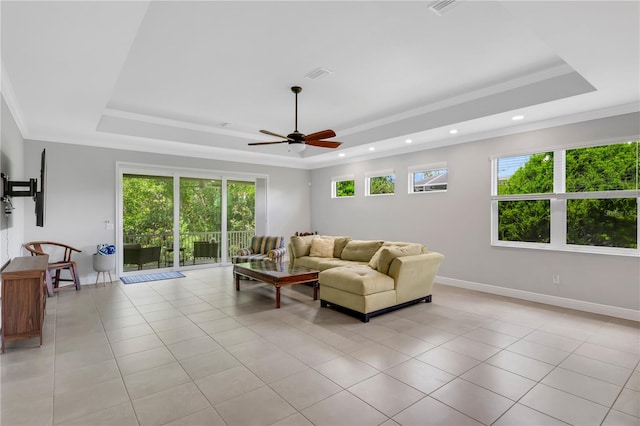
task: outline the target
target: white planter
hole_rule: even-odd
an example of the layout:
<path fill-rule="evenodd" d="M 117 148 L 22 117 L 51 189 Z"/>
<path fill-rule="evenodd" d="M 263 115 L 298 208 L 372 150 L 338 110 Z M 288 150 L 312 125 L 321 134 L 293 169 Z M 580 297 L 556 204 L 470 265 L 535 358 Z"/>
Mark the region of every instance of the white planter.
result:
<path fill-rule="evenodd" d="M 114 254 L 107 255 L 97 254 L 93 254 L 93 267 L 94 271 L 99 272 L 104 272 L 108 271 L 115 270 L 115 263 L 116 255 Z"/>

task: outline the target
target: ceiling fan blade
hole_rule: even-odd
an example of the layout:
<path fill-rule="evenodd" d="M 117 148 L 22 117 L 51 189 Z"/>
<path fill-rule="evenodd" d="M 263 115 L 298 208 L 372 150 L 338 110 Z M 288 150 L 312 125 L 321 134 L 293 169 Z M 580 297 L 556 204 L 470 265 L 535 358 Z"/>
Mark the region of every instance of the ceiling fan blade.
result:
<path fill-rule="evenodd" d="M 326 139 L 331 138 L 336 136 L 336 134 L 333 130 L 329 129 L 325 130 L 306 135 L 305 138 L 306 141 L 315 140 Z"/>
<path fill-rule="evenodd" d="M 287 136 L 285 136 L 275 133 L 271 132 L 267 130 L 260 130 L 260 133 L 266 134 L 272 136 L 288 140 L 293 141 L 293 139 L 291 139 Z"/>
<path fill-rule="evenodd" d="M 312 141 L 307 140 L 306 143 L 308 145 L 325 148 L 337 148 L 342 144 L 341 142 L 333 141 L 311 140 Z"/>
<path fill-rule="evenodd" d="M 278 144 L 285 143 L 289 143 L 288 139 L 284 141 L 270 142 L 260 142 L 248 143 L 249 146 L 262 145 Z"/>

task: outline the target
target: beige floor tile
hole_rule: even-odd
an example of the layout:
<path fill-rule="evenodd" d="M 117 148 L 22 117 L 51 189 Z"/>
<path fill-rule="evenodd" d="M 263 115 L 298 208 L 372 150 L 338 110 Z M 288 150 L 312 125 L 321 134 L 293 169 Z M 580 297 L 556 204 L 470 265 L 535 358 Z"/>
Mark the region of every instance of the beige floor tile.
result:
<path fill-rule="evenodd" d="M 613 403 L 621 390 L 621 387 L 561 368 L 556 368 L 543 379 L 541 383 L 597 403 L 610 407 Z"/>
<path fill-rule="evenodd" d="M 640 423 L 640 419 L 615 410 L 611 410 L 608 414 L 604 421 L 602 422 L 602 426 L 638 426 Z"/>
<path fill-rule="evenodd" d="M 313 426 L 313 424 L 300 413 L 296 413 L 279 421 L 273 424 L 272 426 Z"/>
<path fill-rule="evenodd" d="M 536 382 L 497 367 L 484 363 L 473 368 L 462 375 L 461 378 L 512 400 L 517 401 L 532 388 L 535 386 Z"/>
<path fill-rule="evenodd" d="M 465 414 L 485 424 L 491 424 L 513 405 L 514 401 L 508 399 L 474 384 L 458 378 L 440 388 L 431 394 L 432 397 Z"/>
<path fill-rule="evenodd" d="M 180 342 L 166 346 L 178 360 L 182 360 L 202 354 L 219 350 L 222 347 L 209 336 L 203 336 L 198 338 Z"/>
<path fill-rule="evenodd" d="M 106 332 L 108 338 L 111 343 L 142 336 L 155 333 L 154 331 L 147 323 L 133 326 L 110 330 Z"/>
<path fill-rule="evenodd" d="M 504 321 L 497 320 L 486 324 L 481 327 L 487 329 L 508 335 L 518 338 L 522 338 L 533 332 L 536 329 L 518 324 L 508 322 Z"/>
<path fill-rule="evenodd" d="M 153 304 L 149 304 L 137 307 L 136 309 L 142 314 L 143 314 L 170 309 L 174 306 L 172 304 L 166 301 L 161 301 L 161 302 Z"/>
<path fill-rule="evenodd" d="M 426 363 L 457 376 L 472 368 L 481 362 L 479 360 L 445 349 L 441 347 L 437 347 L 415 358 L 418 360 Z"/>
<path fill-rule="evenodd" d="M 218 372 L 195 381 L 196 384 L 212 405 L 216 404 L 243 394 L 266 385 L 266 384 L 244 366 L 238 366 Z"/>
<path fill-rule="evenodd" d="M 163 320 L 172 318 L 181 317 L 185 315 L 177 309 L 172 307 L 172 308 L 145 313 L 141 314 L 146 320 L 148 322 Z"/>
<path fill-rule="evenodd" d="M 558 366 L 566 369 L 617 385 L 622 386 L 626 383 L 632 373 L 632 370 L 609 363 L 575 354 L 572 354 Z"/>
<path fill-rule="evenodd" d="M 468 357 L 483 361 L 500 351 L 500 348 L 479 342 L 479 341 L 460 336 L 441 345 L 442 348 L 459 353 Z"/>
<path fill-rule="evenodd" d="M 518 338 L 505 334 L 495 331 L 484 328 L 478 328 L 463 335 L 463 337 L 475 340 L 483 343 L 489 345 L 494 346 L 500 348 L 504 348 L 512 344 L 518 340 Z"/>
<path fill-rule="evenodd" d="M 349 387 L 378 373 L 378 370 L 371 366 L 350 356 L 343 356 L 314 367 L 320 373 L 339 385 L 345 388 Z"/>
<path fill-rule="evenodd" d="M 583 344 L 578 349 L 574 350 L 576 354 L 603 361 L 626 368 L 631 369 L 635 368 L 640 360 L 640 355 L 633 353 L 625 352 L 593 344 L 588 342 Z"/>
<path fill-rule="evenodd" d="M 101 410 L 91 413 L 85 416 L 57 424 L 63 426 L 112 426 L 116 425 L 121 426 L 137 426 L 138 422 L 131 403 L 132 402 L 129 401 Z"/>
<path fill-rule="evenodd" d="M 640 371 L 636 370 L 632 373 L 632 374 L 628 381 L 625 385 L 625 387 L 635 391 L 639 391 L 640 393 Z"/>
<path fill-rule="evenodd" d="M 22 425 L 26 426 L 41 425 L 49 425 L 53 424 L 53 396 L 43 398 L 35 399 L 28 399 L 28 404 L 2 404 L 1 420 L 3 425 Z"/>
<path fill-rule="evenodd" d="M 243 343 L 253 340 L 261 339 L 260 336 L 249 329 L 245 327 L 240 327 L 233 329 L 216 333 L 211 335 L 219 344 L 226 348 Z"/>
<path fill-rule="evenodd" d="M 186 383 L 191 382 L 191 378 L 177 362 L 142 371 L 137 373 L 125 376 L 123 379 L 128 392 L 131 399 L 137 399 Z"/>
<path fill-rule="evenodd" d="M 381 340 L 380 343 L 393 349 L 409 356 L 414 357 L 436 347 L 434 345 L 423 340 L 404 334 L 397 333 L 391 337 Z"/>
<path fill-rule="evenodd" d="M 443 330 L 419 324 L 415 326 L 408 328 L 402 331 L 402 333 L 412 336 L 425 341 L 434 345 L 439 345 L 457 337 L 457 334 L 450 333 Z"/>
<path fill-rule="evenodd" d="M 118 366 L 123 376 L 136 373 L 148 369 L 175 362 L 175 358 L 168 349 L 164 347 L 160 347 L 152 350 L 137 353 L 118 358 L 117 359 Z"/>
<path fill-rule="evenodd" d="M 387 347 L 381 344 L 375 343 L 351 354 L 351 356 L 364 362 L 381 371 L 385 370 L 401 363 L 411 358 L 407 355 Z"/>
<path fill-rule="evenodd" d="M 568 424 L 553 418 L 542 413 L 520 404 L 515 404 L 495 422 L 492 426 L 565 426 Z"/>
<path fill-rule="evenodd" d="M 383 373 L 381 373 L 348 388 L 348 391 L 389 417 L 393 416 L 424 397 L 425 394 L 406 384 L 394 378 Z"/>
<path fill-rule="evenodd" d="M 621 393 L 613 406 L 613 408 L 623 413 L 631 415 L 635 417 L 640 417 L 640 392 L 625 388 Z"/>
<path fill-rule="evenodd" d="M 295 408 L 300 410 L 343 390 L 341 387 L 314 370 L 307 369 L 270 384 L 270 387 Z"/>
<path fill-rule="evenodd" d="M 506 348 L 506 350 L 512 352 L 532 358 L 549 364 L 556 365 L 560 364 L 565 359 L 569 356 L 570 353 L 530 341 L 526 340 L 521 340 Z"/>
<path fill-rule="evenodd" d="M 197 426 L 201 425 L 214 426 L 225 426 L 226 424 L 216 411 L 212 408 L 208 408 L 165 424 L 164 426 Z"/>
<path fill-rule="evenodd" d="M 234 319 L 230 317 L 225 317 L 210 321 L 202 322 L 198 323 L 198 326 L 205 332 L 210 335 L 221 332 L 238 328 L 244 326 Z"/>
<path fill-rule="evenodd" d="M 112 352 L 116 357 L 120 357 L 157 348 L 164 346 L 163 342 L 158 338 L 156 334 L 151 334 L 111 343 Z"/>
<path fill-rule="evenodd" d="M 430 397 L 426 397 L 393 417 L 393 420 L 404 426 L 478 426 L 482 424 L 475 420 Z"/>
<path fill-rule="evenodd" d="M 192 383 L 186 383 L 142 398 L 133 400 L 133 405 L 138 419 L 141 425 L 155 425 L 164 424 L 197 412 L 210 407 L 209 403 L 196 386 Z"/>
<path fill-rule="evenodd" d="M 539 330 L 536 330 L 525 337 L 524 340 L 530 341 L 566 352 L 572 352 L 580 346 L 583 342 L 583 341 L 568 337 L 558 335 Z"/>
<path fill-rule="evenodd" d="M 120 373 L 115 359 L 111 359 L 81 368 L 56 371 L 55 378 L 55 383 L 54 394 L 59 394 L 75 390 L 79 390 L 93 386 L 99 383 L 115 379 L 120 378 Z"/>
<path fill-rule="evenodd" d="M 295 409 L 271 389 L 265 386 L 215 405 L 216 410 L 221 416 L 227 424 L 236 425 L 258 425 L 271 424 L 283 419 L 295 413 Z"/>
<path fill-rule="evenodd" d="M 121 378 L 108 381 L 100 383 L 93 386 L 78 390 L 74 390 L 56 395 L 54 402 L 54 423 L 58 423 L 86 416 L 98 411 L 129 401 L 127 393 Z"/>
<path fill-rule="evenodd" d="M 191 314 L 187 315 L 189 319 L 195 323 L 200 323 L 212 321 L 214 320 L 226 318 L 228 315 L 221 311 L 217 309 L 213 309 L 205 311 Z"/>
<path fill-rule="evenodd" d="M 206 333 L 200 328 L 193 324 L 185 327 L 174 329 L 164 331 L 157 333 L 158 337 L 162 340 L 165 345 L 169 345 L 188 340 L 190 340 L 205 336 Z"/>
<path fill-rule="evenodd" d="M 294 357 L 283 352 L 270 354 L 262 358 L 246 362 L 243 364 L 265 383 L 271 383 L 301 371 L 307 370 L 309 367 Z"/>
<path fill-rule="evenodd" d="M 542 384 L 538 384 L 526 395 L 521 399 L 520 403 L 541 412 L 568 423 L 578 425 L 599 425 L 607 414 L 608 408 L 595 403 Z"/>
<path fill-rule="evenodd" d="M 551 371 L 555 366 L 528 357 L 504 350 L 487 360 L 487 363 L 511 372 L 538 382 Z"/>
<path fill-rule="evenodd" d="M 342 391 L 301 411 L 302 414 L 314 424 L 321 425 L 357 425 L 361 426 L 374 425 L 378 425 L 387 420 L 387 417 L 350 393 L 346 391 Z"/>
<path fill-rule="evenodd" d="M 148 323 L 154 330 L 157 333 L 169 330 L 181 328 L 188 326 L 193 325 L 193 322 L 187 317 L 177 317 L 173 318 L 155 321 Z"/>
<path fill-rule="evenodd" d="M 110 330 L 133 326 L 141 324 L 145 324 L 147 322 L 142 315 L 133 315 L 131 316 L 123 317 L 107 319 L 103 320 L 102 324 L 105 330 L 109 331 Z"/>
<path fill-rule="evenodd" d="M 240 365 L 237 359 L 230 354 L 225 350 L 219 350 L 217 351 L 209 352 L 193 357 L 181 361 L 181 365 L 193 380 L 199 379 L 221 371 L 223 371 Z"/>
<path fill-rule="evenodd" d="M 113 359 L 113 354 L 109 343 L 86 347 L 86 349 L 75 350 L 71 352 L 67 352 L 62 354 L 57 354 L 55 358 L 55 367 L 56 371 L 61 371 L 65 370 L 82 368 L 93 364 L 108 360 Z"/>
<path fill-rule="evenodd" d="M 451 374 L 425 363 L 415 359 L 411 359 L 405 362 L 385 371 L 386 374 L 401 381 L 426 394 L 428 394 L 454 379 L 456 377 Z"/>

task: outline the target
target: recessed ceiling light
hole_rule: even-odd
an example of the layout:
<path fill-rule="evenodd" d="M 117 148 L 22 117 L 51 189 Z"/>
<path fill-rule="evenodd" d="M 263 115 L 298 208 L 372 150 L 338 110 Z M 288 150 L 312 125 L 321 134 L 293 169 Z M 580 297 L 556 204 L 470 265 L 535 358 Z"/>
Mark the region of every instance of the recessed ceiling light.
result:
<path fill-rule="evenodd" d="M 375 151 L 375 147 L 369 147 L 369 151 Z"/>
<path fill-rule="evenodd" d="M 412 143 L 412 140 L 411 139 L 407 139 L 404 141 L 408 144 Z"/>
<path fill-rule="evenodd" d="M 345 153 L 339 153 L 338 156 L 340 157 L 344 157 L 345 155 Z"/>
<path fill-rule="evenodd" d="M 458 130 L 456 129 L 452 129 L 448 132 L 451 134 L 457 134 L 458 132 Z"/>
<path fill-rule="evenodd" d="M 524 116 L 522 115 L 517 115 L 512 117 L 512 120 L 517 121 L 524 119 Z"/>

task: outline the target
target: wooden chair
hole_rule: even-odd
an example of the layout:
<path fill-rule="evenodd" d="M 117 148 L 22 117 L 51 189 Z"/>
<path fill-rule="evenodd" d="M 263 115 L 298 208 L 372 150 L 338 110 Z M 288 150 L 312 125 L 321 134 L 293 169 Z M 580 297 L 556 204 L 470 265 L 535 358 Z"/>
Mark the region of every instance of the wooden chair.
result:
<path fill-rule="evenodd" d="M 49 297 L 53 296 L 54 292 L 64 289 L 70 289 L 74 286 L 76 290 L 80 290 L 80 282 L 76 262 L 71 259 L 73 252 L 81 253 L 81 250 L 62 243 L 47 241 L 33 241 L 24 244 L 25 249 L 30 252 L 32 256 L 35 256 L 48 254 L 50 261 L 48 264 L 46 278 Z M 59 250 L 63 252 L 61 260 L 55 261 L 51 261 Z M 61 274 L 63 270 L 68 270 L 70 274 L 70 278 L 63 278 Z M 48 246 L 49 253 L 43 250 L 42 246 Z M 61 282 L 70 282 L 73 284 L 67 285 L 60 285 Z"/>

